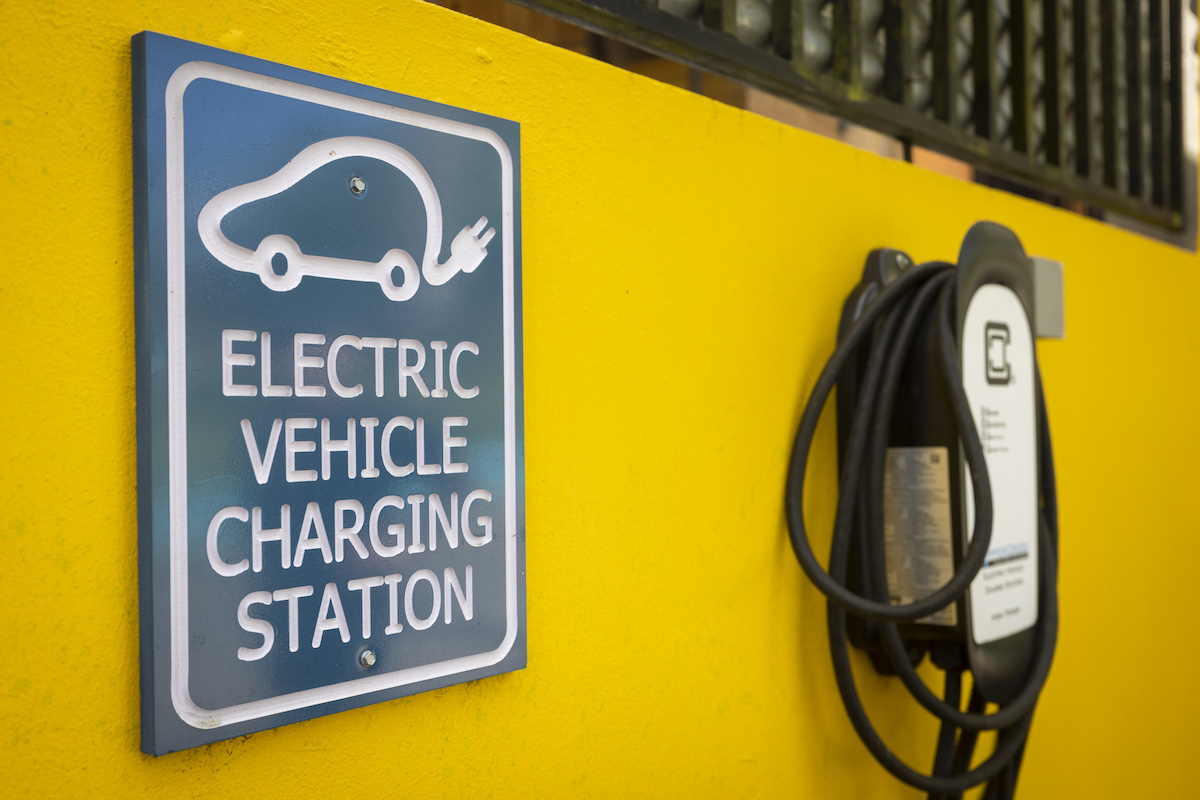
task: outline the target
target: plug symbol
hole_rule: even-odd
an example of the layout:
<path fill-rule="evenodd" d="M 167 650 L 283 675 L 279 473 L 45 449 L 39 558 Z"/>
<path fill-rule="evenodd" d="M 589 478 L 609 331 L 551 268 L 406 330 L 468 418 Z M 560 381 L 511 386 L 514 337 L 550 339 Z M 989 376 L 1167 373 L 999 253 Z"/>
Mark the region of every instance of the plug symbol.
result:
<path fill-rule="evenodd" d="M 481 217 L 472 228 L 464 226 L 451 242 L 451 257 L 443 264 L 425 265 L 424 278 L 430 285 L 442 285 L 460 271 L 467 273 L 473 272 L 487 255 L 486 246 L 495 235 L 495 228 L 484 229 L 488 222 L 486 217 Z"/>
<path fill-rule="evenodd" d="M 1007 358 L 1007 347 L 1011 340 L 1010 331 L 1006 324 L 998 322 L 988 321 L 985 326 L 985 353 L 986 375 L 987 382 L 992 385 L 1007 385 L 1011 379 L 1011 368 Z"/>

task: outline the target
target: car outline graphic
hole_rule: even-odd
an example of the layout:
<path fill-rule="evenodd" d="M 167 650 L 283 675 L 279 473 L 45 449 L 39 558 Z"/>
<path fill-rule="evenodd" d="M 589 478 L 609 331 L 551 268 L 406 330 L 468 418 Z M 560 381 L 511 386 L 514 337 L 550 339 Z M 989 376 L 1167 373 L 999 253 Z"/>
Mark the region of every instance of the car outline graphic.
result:
<path fill-rule="evenodd" d="M 487 228 L 487 217 L 481 217 L 474 226 L 464 227 L 451 242 L 451 255 L 443 265 L 436 262 L 442 247 L 442 213 L 440 200 L 430 175 L 413 155 L 398 145 L 369 137 L 351 136 L 325 139 L 303 149 L 280 169 L 268 177 L 227 189 L 212 197 L 200 212 L 197 225 L 201 240 L 213 257 L 233 270 L 257 274 L 265 286 L 281 293 L 297 287 L 305 276 L 378 283 L 386 296 L 395 302 L 413 298 L 422 280 L 436 286 L 444 284 L 460 272 L 472 273 L 488 254 L 486 246 L 495 234 L 495 228 Z M 293 238 L 284 234 L 267 234 L 253 250 L 230 241 L 220 227 L 225 216 L 244 205 L 282 193 L 319 168 L 341 159 L 360 156 L 378 159 L 402 171 L 417 188 L 426 210 L 426 241 L 420 270 L 414 258 L 405 250 L 393 247 L 377 262 L 305 254 Z M 285 258 L 284 274 L 275 273 L 272 260 L 279 254 Z M 391 276 L 398 267 L 405 276 L 399 285 Z"/>

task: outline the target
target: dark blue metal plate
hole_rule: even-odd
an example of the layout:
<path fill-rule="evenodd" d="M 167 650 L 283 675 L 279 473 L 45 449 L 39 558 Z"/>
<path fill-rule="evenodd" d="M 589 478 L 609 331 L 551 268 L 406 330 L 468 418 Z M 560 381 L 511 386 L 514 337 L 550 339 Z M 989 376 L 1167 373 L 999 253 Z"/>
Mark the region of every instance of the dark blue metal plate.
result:
<path fill-rule="evenodd" d="M 134 38 L 140 540 L 144 751 L 159 754 L 525 666 L 523 467 L 520 302 L 519 130 L 515 123 L 284 67 L 145 32 Z"/>

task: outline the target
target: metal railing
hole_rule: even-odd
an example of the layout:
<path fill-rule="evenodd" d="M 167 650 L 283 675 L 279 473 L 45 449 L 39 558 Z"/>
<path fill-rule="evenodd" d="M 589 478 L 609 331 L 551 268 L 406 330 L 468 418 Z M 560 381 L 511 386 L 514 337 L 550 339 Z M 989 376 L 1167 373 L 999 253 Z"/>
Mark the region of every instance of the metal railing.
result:
<path fill-rule="evenodd" d="M 918 145 L 967 161 L 984 170 L 1058 196 L 1072 198 L 1176 232 L 1192 225 L 1193 210 L 1184 145 L 1184 11 L 1181 0 L 518 0 L 523 3 L 663 55 L 726 76 Z"/>

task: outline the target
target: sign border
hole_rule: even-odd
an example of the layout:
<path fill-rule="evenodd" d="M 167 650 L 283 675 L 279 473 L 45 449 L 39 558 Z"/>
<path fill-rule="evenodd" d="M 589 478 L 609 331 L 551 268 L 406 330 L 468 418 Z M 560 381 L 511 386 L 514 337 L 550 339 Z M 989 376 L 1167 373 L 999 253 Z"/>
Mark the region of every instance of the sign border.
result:
<path fill-rule="evenodd" d="M 178 716 L 193 727 L 209 729 L 489 666 L 501 661 L 515 642 L 518 621 L 516 582 L 515 382 L 513 256 L 513 167 L 511 154 L 501 137 L 489 129 L 436 117 L 209 62 L 191 61 L 176 69 L 167 85 L 167 252 L 168 402 L 171 622 L 171 697 Z M 191 698 L 189 689 L 188 529 L 185 284 L 185 199 L 184 96 L 191 83 L 202 78 L 480 141 L 495 148 L 501 160 L 504 333 L 505 527 L 506 634 L 499 647 L 493 651 L 371 676 L 213 710 L 200 708 Z"/>

